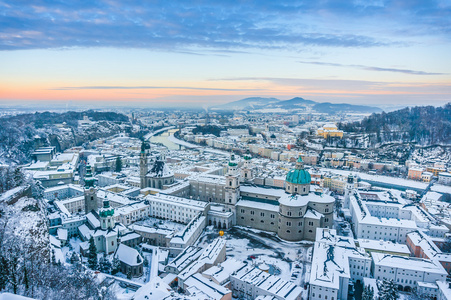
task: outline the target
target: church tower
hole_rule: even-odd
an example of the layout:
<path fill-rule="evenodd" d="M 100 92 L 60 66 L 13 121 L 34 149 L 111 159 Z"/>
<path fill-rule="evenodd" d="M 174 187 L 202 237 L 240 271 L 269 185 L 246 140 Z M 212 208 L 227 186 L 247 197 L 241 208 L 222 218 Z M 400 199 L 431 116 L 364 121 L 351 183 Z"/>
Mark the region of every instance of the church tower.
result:
<path fill-rule="evenodd" d="M 105 194 L 105 198 L 103 201 L 103 207 L 99 209 L 99 213 L 101 229 L 105 230 L 113 228 L 115 223 L 113 218 L 114 214 L 114 209 L 110 207 L 109 202 L 106 195 Z"/>
<path fill-rule="evenodd" d="M 238 164 L 236 163 L 234 155 L 232 154 L 231 158 L 228 165 L 228 171 L 226 175 L 225 198 L 225 204 L 229 211 L 233 212 L 233 218 L 232 222 L 234 226 L 236 223 L 236 217 L 235 206 L 240 196 L 240 187 L 238 169 Z"/>
<path fill-rule="evenodd" d="M 86 214 L 92 211 L 92 210 L 97 211 L 98 207 L 97 196 L 97 190 L 95 187 L 95 179 L 92 175 L 91 165 L 86 166 L 86 174 L 84 180 L 85 184 L 84 189 L 85 211 Z"/>
<path fill-rule="evenodd" d="M 253 177 L 253 173 L 251 161 L 252 158 L 250 156 L 246 155 L 244 157 L 244 164 L 242 169 L 241 170 L 241 181 L 243 182 L 247 182 L 252 181 Z"/>
<path fill-rule="evenodd" d="M 140 160 L 140 188 L 142 189 L 147 187 L 146 182 L 146 176 L 148 172 L 148 167 L 147 154 L 146 145 L 144 141 L 143 141 L 141 145 Z"/>
<path fill-rule="evenodd" d="M 346 187 L 345 191 L 343 204 L 344 208 L 349 208 L 350 204 L 350 196 L 352 192 L 355 187 L 354 178 L 352 174 L 349 174 L 347 180 Z"/>

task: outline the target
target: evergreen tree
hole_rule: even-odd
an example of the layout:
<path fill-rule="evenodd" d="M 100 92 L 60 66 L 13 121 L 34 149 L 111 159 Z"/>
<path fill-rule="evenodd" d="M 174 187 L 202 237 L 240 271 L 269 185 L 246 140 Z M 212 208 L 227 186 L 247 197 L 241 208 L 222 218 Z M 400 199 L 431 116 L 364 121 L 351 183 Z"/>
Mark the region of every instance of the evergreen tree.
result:
<path fill-rule="evenodd" d="M 91 235 L 91 237 L 89 241 L 89 245 L 88 262 L 88 266 L 93 270 L 97 269 L 98 265 L 97 256 L 97 250 L 95 244 L 94 239 Z"/>
<path fill-rule="evenodd" d="M 120 157 L 119 156 L 116 158 L 115 171 L 117 172 L 121 172 L 122 168 L 122 161 Z"/>
<path fill-rule="evenodd" d="M 99 262 L 99 270 L 104 273 L 110 273 L 111 271 L 112 266 L 110 262 L 107 258 L 103 257 L 102 257 Z"/>
<path fill-rule="evenodd" d="M 19 167 L 17 167 L 16 169 L 15 167 L 13 178 L 15 186 L 19 186 L 23 184 L 24 182 L 24 175 Z"/>
<path fill-rule="evenodd" d="M 374 289 L 370 285 L 366 285 L 368 286 L 365 286 L 362 294 L 362 300 L 373 300 L 374 298 Z"/>
<path fill-rule="evenodd" d="M 399 293 L 397 288 L 396 285 L 393 280 L 383 280 L 383 281 L 379 289 L 379 300 L 397 300 L 399 297 Z"/>
<path fill-rule="evenodd" d="M 73 252 L 71 256 L 70 261 L 71 264 L 76 264 L 74 263 L 79 262 L 79 257 L 77 253 L 75 252 Z"/>
<path fill-rule="evenodd" d="M 29 281 L 28 276 L 27 269 L 28 268 L 24 267 L 24 276 L 23 281 L 25 288 L 26 292 L 29 288 Z"/>
<path fill-rule="evenodd" d="M 0 291 L 4 290 L 8 282 L 9 270 L 8 265 L 9 267 L 9 263 L 6 257 L 4 256 L 0 256 Z"/>
<path fill-rule="evenodd" d="M 120 270 L 120 262 L 116 255 L 113 259 L 113 261 L 111 273 L 113 275 L 117 274 Z"/>

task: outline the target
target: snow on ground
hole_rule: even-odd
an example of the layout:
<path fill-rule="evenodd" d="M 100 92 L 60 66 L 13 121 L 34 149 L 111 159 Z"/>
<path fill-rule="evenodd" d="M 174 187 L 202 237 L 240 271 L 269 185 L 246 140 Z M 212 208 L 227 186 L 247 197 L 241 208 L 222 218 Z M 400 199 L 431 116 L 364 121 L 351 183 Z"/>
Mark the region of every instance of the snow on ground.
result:
<path fill-rule="evenodd" d="M 145 219 L 140 221 L 133 223 L 137 225 L 142 225 L 146 226 L 159 228 L 173 230 L 178 231 L 182 230 L 185 226 L 185 224 L 175 222 L 168 220 L 164 220 L 157 218 L 149 217 Z"/>

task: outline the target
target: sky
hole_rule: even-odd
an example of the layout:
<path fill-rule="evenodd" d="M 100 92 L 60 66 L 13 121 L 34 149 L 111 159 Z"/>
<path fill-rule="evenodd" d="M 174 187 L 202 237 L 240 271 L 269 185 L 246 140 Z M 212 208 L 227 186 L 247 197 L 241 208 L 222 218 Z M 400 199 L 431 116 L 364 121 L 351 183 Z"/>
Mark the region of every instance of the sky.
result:
<path fill-rule="evenodd" d="M 78 1 L 22 0 L 0 1 L 0 103 L 38 103 L 50 102 L 112 105 L 122 103 L 159 106 L 212 106 L 248 97 L 275 97 L 283 100 L 300 97 L 321 102 L 364 104 L 384 106 L 397 105 L 442 105 L 451 101 L 451 0 L 432 1 L 424 0 L 388 1 L 381 0 L 307 1 L 262 0 L 258 1 L 184 1 L 82 0 Z"/>

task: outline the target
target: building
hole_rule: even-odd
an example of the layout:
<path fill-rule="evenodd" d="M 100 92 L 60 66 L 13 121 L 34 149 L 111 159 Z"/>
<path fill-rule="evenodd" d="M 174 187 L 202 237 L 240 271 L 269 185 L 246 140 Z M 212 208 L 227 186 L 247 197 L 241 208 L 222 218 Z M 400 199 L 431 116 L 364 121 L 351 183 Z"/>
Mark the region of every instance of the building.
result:
<path fill-rule="evenodd" d="M 414 180 L 422 180 L 422 173 L 425 171 L 424 168 L 420 167 L 411 167 L 413 168 L 409 168 L 408 173 L 408 178 Z"/>
<path fill-rule="evenodd" d="M 335 229 L 328 229 L 318 228 L 316 232 L 316 236 L 314 248 L 312 266 L 310 277 L 310 281 L 309 299 L 316 300 L 322 300 L 326 299 L 331 300 L 348 299 L 348 289 L 350 281 L 357 282 L 363 282 L 363 279 L 370 276 L 371 268 L 371 257 L 361 248 L 357 248 L 352 237 L 337 236 Z"/>
<path fill-rule="evenodd" d="M 400 290 L 411 291 L 415 286 L 417 282 L 435 283 L 437 281 L 446 281 L 447 272 L 440 264 L 428 259 L 415 258 L 379 253 L 372 253 L 373 260 L 372 271 L 374 278 L 378 280 L 393 280 L 398 286 Z"/>
<path fill-rule="evenodd" d="M 230 275 L 230 286 L 232 290 L 232 296 L 236 298 L 252 300 L 264 295 L 271 296 L 279 300 L 298 300 L 302 299 L 302 288 L 289 281 L 286 281 L 277 276 L 271 275 L 259 269 L 249 265 L 245 265 Z"/>
<path fill-rule="evenodd" d="M 143 275 L 143 258 L 136 249 L 129 247 L 121 243 L 115 252 L 114 257 L 120 261 L 120 271 L 128 276 L 135 277 L 139 277 Z"/>
<path fill-rule="evenodd" d="M 342 130 L 338 130 L 337 126 L 335 124 L 329 123 L 330 124 L 326 124 L 321 128 L 317 130 L 317 135 L 320 136 L 321 136 L 326 139 L 326 138 L 331 137 L 337 137 L 342 138 L 343 136 L 343 132 Z"/>
<path fill-rule="evenodd" d="M 143 141 L 141 148 L 140 157 L 140 188 L 143 189 L 149 187 L 159 189 L 161 190 L 166 188 L 175 183 L 174 178 L 174 174 L 167 166 L 165 162 L 165 156 L 162 154 L 156 158 L 149 172 L 148 169 L 148 159 L 147 154 L 146 145 Z"/>

